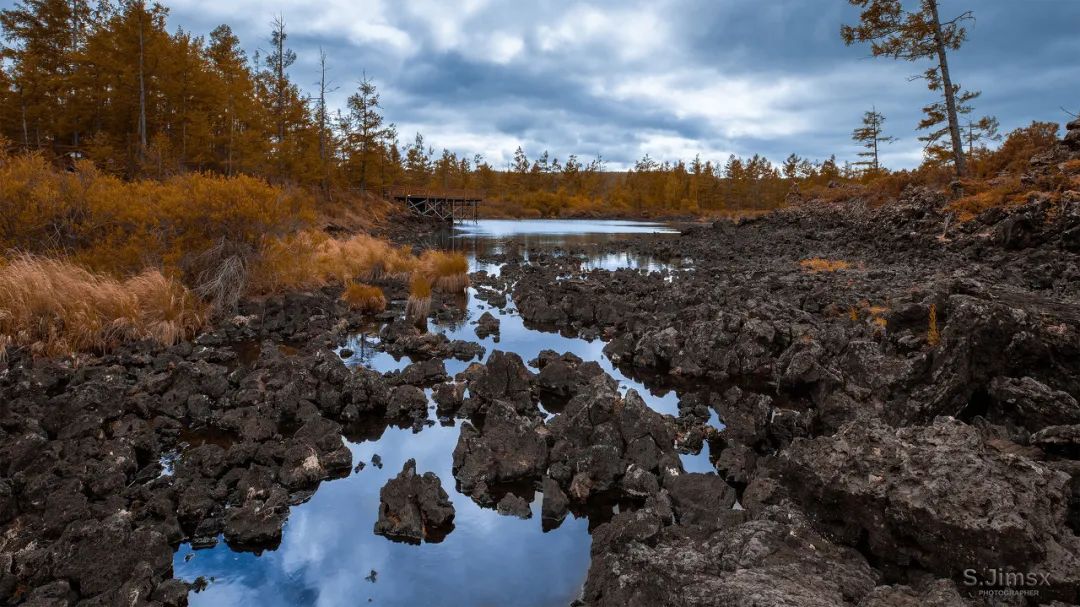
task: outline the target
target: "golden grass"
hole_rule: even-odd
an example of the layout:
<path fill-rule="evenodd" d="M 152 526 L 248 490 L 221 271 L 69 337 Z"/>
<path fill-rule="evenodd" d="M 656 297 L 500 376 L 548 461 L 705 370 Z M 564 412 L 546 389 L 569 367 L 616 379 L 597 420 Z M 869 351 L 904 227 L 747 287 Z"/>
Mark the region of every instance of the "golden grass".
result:
<path fill-rule="evenodd" d="M 316 288 L 333 282 L 344 283 L 354 280 L 368 280 L 387 279 L 404 280 L 420 265 L 420 261 L 405 247 L 396 247 L 386 241 L 362 234 L 342 240 L 332 238 L 322 232 L 305 231 L 296 234 L 270 240 L 263 245 L 262 251 L 252 268 L 251 291 L 255 294 L 277 293 L 291 290 Z"/>
<path fill-rule="evenodd" d="M 805 271 L 814 273 L 827 272 L 833 272 L 850 269 L 851 265 L 849 262 L 842 260 L 831 260 L 823 258 L 812 258 L 801 260 L 799 263 Z"/>
<path fill-rule="evenodd" d="M 927 340 L 929 345 L 933 347 L 940 344 L 941 338 L 938 326 L 936 304 L 931 304 L 929 312 L 928 327 Z"/>
<path fill-rule="evenodd" d="M 992 183 L 980 180 L 967 180 L 963 182 L 965 191 L 969 194 L 950 203 L 948 208 L 956 213 L 959 220 L 965 222 L 974 219 L 981 213 L 991 208 L 1007 206 L 1023 203 L 1024 198 L 1018 195 L 1024 191 L 1019 177 L 1010 177 Z"/>
<path fill-rule="evenodd" d="M 418 323 L 423 321 L 429 313 L 431 306 L 432 288 L 430 283 L 424 275 L 418 272 L 414 274 L 410 282 L 409 296 L 406 308 L 406 318 L 411 319 Z"/>
<path fill-rule="evenodd" d="M 206 316 L 205 307 L 180 283 L 153 269 L 124 280 L 93 273 L 68 261 L 23 254 L 16 257 L 0 269 L 0 345 L 0 350 L 10 346 L 28 347 L 34 355 L 59 355 L 93 351 L 107 351 L 126 341 L 149 339 L 169 346 L 192 334 L 204 324 Z"/>
<path fill-rule="evenodd" d="M 464 255 L 460 253 L 437 251 L 426 251 L 420 259 L 420 267 L 435 291 L 443 293 L 461 293 L 469 286 L 468 269 L 468 263 Z"/>
<path fill-rule="evenodd" d="M 350 283 L 345 289 L 342 294 L 341 299 L 347 303 L 351 309 L 361 311 L 365 313 L 377 313 L 385 310 L 387 303 L 383 290 L 378 287 L 361 283 Z"/>

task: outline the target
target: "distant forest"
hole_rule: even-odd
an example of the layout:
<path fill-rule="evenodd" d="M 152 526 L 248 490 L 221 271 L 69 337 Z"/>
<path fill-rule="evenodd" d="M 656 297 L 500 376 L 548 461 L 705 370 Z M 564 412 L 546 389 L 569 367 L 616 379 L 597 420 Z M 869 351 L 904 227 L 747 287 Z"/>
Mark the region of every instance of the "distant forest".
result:
<path fill-rule="evenodd" d="M 792 155 L 778 166 L 763 157 L 658 161 L 647 155 L 626 172 L 606 172 L 601 157 L 583 160 L 572 154 L 560 160 L 546 151 L 530 159 L 520 147 L 508 167 L 493 167 L 481 156 L 460 156 L 446 149 L 439 153 L 419 134 L 403 145 L 394 124 L 386 121 L 374 81 L 363 77 L 343 108 L 328 108 L 328 65 L 333 59 L 321 55 L 322 77 L 315 90 L 303 90 L 289 75 L 297 54 L 290 49 L 285 19 L 275 18 L 263 42 L 267 51 L 248 56 L 228 25 L 221 25 L 204 37 L 181 29 L 169 33 L 166 7 L 137 0 L 24 0 L 0 14 L 4 43 L 0 87 L 0 134 L 5 148 L 40 153 L 58 165 L 88 159 L 103 171 L 128 179 L 159 179 L 190 172 L 255 176 L 274 184 L 304 187 L 326 201 L 339 194 L 378 193 L 391 186 L 482 190 L 500 214 L 535 216 L 586 214 L 704 214 L 780 207 L 796 183 L 804 189 L 897 176 L 878 165 L 876 145 L 889 141 L 881 126 L 885 118 L 874 111 L 853 138 L 873 148 L 874 159 L 842 164 L 833 157 L 818 162 Z M 978 176 L 980 159 L 991 154 L 981 139 L 967 152 Z M 931 155 L 917 174 L 933 173 L 949 160 Z M 1038 136 L 1053 137 L 1045 123 Z"/>

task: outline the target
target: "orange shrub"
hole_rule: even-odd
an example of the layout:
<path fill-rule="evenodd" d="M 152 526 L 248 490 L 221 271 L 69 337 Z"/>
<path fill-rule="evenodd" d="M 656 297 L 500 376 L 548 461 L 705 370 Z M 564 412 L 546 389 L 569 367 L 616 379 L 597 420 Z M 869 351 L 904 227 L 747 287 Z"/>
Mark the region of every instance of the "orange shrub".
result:
<path fill-rule="evenodd" d="M 956 212 L 959 220 L 966 221 L 973 219 L 982 212 L 994 207 L 1005 206 L 1024 202 L 1023 187 L 1018 177 L 1011 177 L 988 182 L 975 180 L 965 180 L 964 185 L 965 191 L 970 193 L 950 203 L 948 208 Z"/>
<path fill-rule="evenodd" d="M 78 163 L 76 172 L 59 171 L 38 154 L 0 157 L 0 199 L 5 207 L 0 217 L 0 248 L 50 254 L 65 254 L 91 269 L 119 275 L 135 273 L 148 266 L 181 267 L 186 260 L 224 241 L 253 251 L 266 236 L 283 235 L 310 224 L 314 218 L 312 197 L 300 191 L 273 186 L 262 180 L 246 176 L 226 177 L 195 173 L 178 176 L 162 181 L 145 180 L 126 182 L 97 170 L 89 162 Z"/>

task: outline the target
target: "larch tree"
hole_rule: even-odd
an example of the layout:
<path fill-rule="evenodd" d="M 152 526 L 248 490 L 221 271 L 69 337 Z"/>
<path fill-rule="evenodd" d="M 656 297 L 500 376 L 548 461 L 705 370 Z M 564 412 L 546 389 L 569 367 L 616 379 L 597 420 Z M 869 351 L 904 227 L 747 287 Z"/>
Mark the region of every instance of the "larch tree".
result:
<path fill-rule="evenodd" d="M 320 46 L 319 53 L 319 67 L 318 98 L 316 108 L 316 118 L 318 134 L 318 153 L 323 192 L 329 194 L 330 172 L 331 143 L 330 136 L 329 113 L 327 101 L 327 94 L 338 90 L 327 78 L 328 71 L 327 62 L 327 54 Z"/>
<path fill-rule="evenodd" d="M 280 15 L 274 18 L 270 37 L 271 49 L 267 55 L 261 75 L 266 98 L 274 121 L 275 130 L 273 151 L 279 180 L 285 178 L 286 148 L 286 139 L 289 128 L 290 101 L 294 94 L 294 85 L 289 81 L 288 70 L 297 59 L 296 53 L 286 46 L 288 35 L 286 31 L 284 17 Z"/>
<path fill-rule="evenodd" d="M 80 127 L 78 121 L 78 95 L 73 86 L 73 76 L 85 37 L 85 29 L 93 13 L 87 0 L 21 0 L 14 7 L 0 11 L 0 29 L 6 42 L 0 52 L 10 62 L 19 106 L 23 147 L 40 147 L 61 145 L 78 146 Z"/>
<path fill-rule="evenodd" d="M 406 177 L 410 185 L 417 187 L 421 187 L 425 186 L 429 177 L 431 164 L 430 155 L 426 152 L 425 143 L 422 135 L 417 133 L 412 145 L 408 147 L 405 157 L 405 169 Z"/>
<path fill-rule="evenodd" d="M 976 121 L 967 121 L 963 126 L 963 134 L 967 148 L 967 152 L 969 156 L 974 155 L 977 150 L 981 148 L 985 148 L 985 142 L 990 141 L 1001 141 L 1002 137 L 998 131 L 1000 125 L 996 117 L 990 116 L 985 116 Z"/>
<path fill-rule="evenodd" d="M 359 83 L 357 91 L 348 97 L 347 103 L 351 131 L 348 138 L 352 163 L 357 167 L 358 183 L 361 190 L 365 190 L 369 183 L 369 173 L 375 163 L 375 158 L 383 149 L 382 145 L 388 133 L 381 112 L 380 99 L 375 84 L 365 74 Z"/>
<path fill-rule="evenodd" d="M 881 168 L 880 161 L 880 145 L 895 142 L 895 137 L 885 135 L 883 129 L 885 119 L 884 115 L 872 108 L 872 110 L 865 112 L 862 121 L 862 126 L 855 129 L 852 134 L 852 139 L 863 147 L 865 151 L 859 152 L 857 156 L 867 159 L 853 163 L 857 166 L 863 166 L 873 173 L 879 172 Z"/>
<path fill-rule="evenodd" d="M 785 159 L 781 170 L 784 178 L 793 181 L 799 177 L 799 167 L 801 159 L 797 154 L 792 153 Z"/>
<path fill-rule="evenodd" d="M 214 114 L 214 151 L 219 170 L 227 175 L 232 175 L 238 171 L 253 171 L 260 163 L 256 160 L 263 156 L 265 146 L 261 135 L 263 127 L 261 106 L 255 101 L 255 85 L 246 55 L 241 46 L 238 38 L 228 25 L 220 25 L 211 32 L 206 52 L 210 62 L 210 68 L 218 82 L 211 93 L 217 97 L 216 110 Z"/>
<path fill-rule="evenodd" d="M 923 108 L 927 114 L 919 128 L 931 129 L 941 124 L 946 125 L 927 136 L 937 135 L 934 141 L 948 134 L 951 145 L 951 156 L 957 176 L 962 177 L 967 173 L 959 117 L 959 105 L 974 98 L 978 93 L 967 93 L 967 98 L 960 97 L 960 86 L 954 83 L 949 68 L 948 51 L 958 50 L 966 38 L 967 33 L 962 23 L 973 18 L 972 11 L 967 11 L 948 21 L 942 21 L 938 9 L 938 0 L 918 0 L 917 10 L 906 10 L 902 0 L 849 0 L 850 4 L 862 9 L 859 22 L 856 26 L 842 25 L 841 36 L 846 44 L 869 42 L 873 56 L 884 56 L 911 61 L 931 60 L 936 63 L 922 74 L 927 81 L 929 89 L 942 94 L 942 101 Z"/>

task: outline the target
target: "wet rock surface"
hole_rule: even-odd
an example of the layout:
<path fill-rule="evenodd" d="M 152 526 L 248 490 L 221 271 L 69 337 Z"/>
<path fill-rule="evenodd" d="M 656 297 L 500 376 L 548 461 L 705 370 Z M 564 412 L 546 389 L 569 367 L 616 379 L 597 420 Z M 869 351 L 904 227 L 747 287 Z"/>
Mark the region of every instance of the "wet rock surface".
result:
<path fill-rule="evenodd" d="M 429 471 L 421 475 L 417 473 L 415 459 L 406 462 L 401 473 L 386 483 L 380 493 L 379 516 L 374 529 L 375 533 L 396 540 L 413 543 L 442 541 L 452 529 L 455 511 L 447 493 L 442 487 L 440 479 Z"/>

